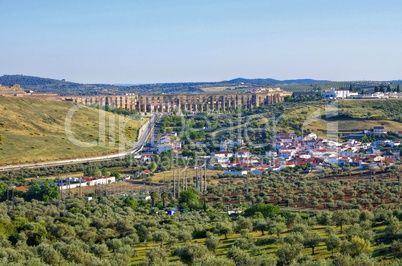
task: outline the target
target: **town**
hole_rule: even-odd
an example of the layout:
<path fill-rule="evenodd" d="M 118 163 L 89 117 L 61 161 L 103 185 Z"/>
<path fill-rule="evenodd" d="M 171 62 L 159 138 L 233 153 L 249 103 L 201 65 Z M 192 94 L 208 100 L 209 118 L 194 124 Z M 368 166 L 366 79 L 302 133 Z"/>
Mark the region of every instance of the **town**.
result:
<path fill-rule="evenodd" d="M 271 148 L 263 154 L 253 154 L 246 148 L 248 143 L 241 139 L 226 139 L 219 142 L 219 149 L 202 158 L 208 160 L 208 169 L 224 170 L 225 175 L 241 176 L 249 174 L 263 176 L 265 172 L 270 171 L 277 172 L 289 168 L 303 168 L 305 173 L 330 166 L 349 167 L 353 166 L 363 170 L 374 169 L 383 169 L 401 161 L 401 145 L 402 131 L 389 132 L 382 126 L 376 126 L 359 134 L 351 134 L 343 143 L 318 137 L 314 132 L 301 136 L 290 133 L 279 133 L 275 135 L 275 139 L 268 144 Z M 142 162 L 152 163 L 152 155 L 161 154 L 168 151 L 173 151 L 178 157 L 181 153 L 183 142 L 179 140 L 177 132 L 163 132 L 159 139 L 150 144 L 141 156 Z M 195 140 L 191 144 L 198 146 L 206 145 L 203 141 Z M 368 141 L 367 136 L 377 139 L 372 142 Z M 358 135 L 359 139 L 353 139 Z"/>

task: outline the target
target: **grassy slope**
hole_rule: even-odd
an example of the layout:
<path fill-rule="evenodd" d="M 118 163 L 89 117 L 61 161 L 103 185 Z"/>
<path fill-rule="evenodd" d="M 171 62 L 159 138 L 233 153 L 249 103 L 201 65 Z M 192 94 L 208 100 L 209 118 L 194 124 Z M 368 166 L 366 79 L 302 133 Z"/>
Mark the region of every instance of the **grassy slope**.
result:
<path fill-rule="evenodd" d="M 284 117 L 297 123 L 303 124 L 304 128 L 319 134 L 320 136 L 324 136 L 330 123 L 336 123 L 339 130 L 339 132 L 360 132 L 365 129 L 369 129 L 374 126 L 380 125 L 384 125 L 386 130 L 391 131 L 402 130 L 402 123 L 393 120 L 400 119 L 399 114 L 402 107 L 402 99 L 393 99 L 391 100 L 347 100 L 339 101 L 339 109 L 334 106 L 328 106 L 325 102 L 308 103 L 304 104 L 300 103 L 295 104 L 293 108 L 287 108 Z M 340 117 L 335 119 L 327 120 L 320 117 L 331 111 L 335 111 L 340 115 L 345 115 L 349 117 Z M 279 129 L 286 131 L 292 131 L 291 127 L 283 127 Z"/>
<path fill-rule="evenodd" d="M 70 109 L 74 107 L 74 104 L 65 102 L 48 101 L 33 99 L 12 98 L 0 97 L 0 134 L 5 138 L 0 146 L 0 164 L 11 164 L 71 158 L 105 154 L 117 151 L 119 147 L 121 135 L 132 142 L 136 139 L 138 129 L 146 120 L 130 119 L 95 109 L 86 107 L 78 110 L 71 119 L 72 123 L 72 130 L 74 137 L 80 141 L 86 142 L 95 141 L 99 144 L 93 147 L 81 147 L 74 144 L 69 140 L 65 132 L 65 119 Z M 99 134 L 99 129 L 100 125 L 105 128 L 106 135 Z M 99 114 L 106 115 L 105 122 L 99 122 Z M 118 134 L 120 126 L 121 129 L 122 134 Z"/>

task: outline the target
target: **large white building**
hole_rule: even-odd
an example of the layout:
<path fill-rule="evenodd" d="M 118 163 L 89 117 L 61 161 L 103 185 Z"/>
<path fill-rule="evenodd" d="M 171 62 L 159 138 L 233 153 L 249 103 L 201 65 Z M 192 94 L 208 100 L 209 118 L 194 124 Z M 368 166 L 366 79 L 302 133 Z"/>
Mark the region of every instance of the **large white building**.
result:
<path fill-rule="evenodd" d="M 348 90 L 335 90 L 335 88 L 331 88 L 329 92 L 326 92 L 322 93 L 322 96 L 329 99 L 342 99 L 354 97 L 358 96 L 358 93 L 356 92 L 351 92 Z"/>
<path fill-rule="evenodd" d="M 70 180 L 70 184 L 67 184 L 67 181 L 64 181 L 61 185 L 57 183 L 57 186 L 58 184 L 60 190 L 64 190 L 69 189 L 82 187 L 99 185 L 113 183 L 117 182 L 115 176 L 110 176 L 108 177 L 85 177 L 77 179 L 73 178 L 69 178 Z"/>

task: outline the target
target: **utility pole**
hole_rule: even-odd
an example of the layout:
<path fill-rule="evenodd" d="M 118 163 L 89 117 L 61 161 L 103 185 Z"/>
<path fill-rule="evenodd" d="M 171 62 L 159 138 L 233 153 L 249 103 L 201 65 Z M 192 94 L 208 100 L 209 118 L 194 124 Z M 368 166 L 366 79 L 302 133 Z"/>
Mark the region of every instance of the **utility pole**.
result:
<path fill-rule="evenodd" d="M 177 191 L 177 195 L 179 199 L 180 191 L 180 168 L 176 169 L 178 170 L 178 178 Z"/>
<path fill-rule="evenodd" d="M 66 208 L 67 210 L 66 199 L 67 197 L 64 197 L 64 216 L 66 216 Z"/>
<path fill-rule="evenodd" d="M 68 185 L 68 196 L 70 197 L 71 196 L 71 192 L 70 187 L 71 189 L 70 184 L 70 177 L 67 177 Z"/>
<path fill-rule="evenodd" d="M 187 170 L 187 166 L 184 171 L 185 181 L 185 190 L 188 190 L 188 183 Z"/>
<path fill-rule="evenodd" d="M 176 180 L 174 167 L 173 169 L 173 197 L 176 198 Z"/>
<path fill-rule="evenodd" d="M 105 195 L 107 198 L 108 194 L 108 180 L 106 180 L 105 189 Z"/>
<path fill-rule="evenodd" d="M 10 188 L 8 186 L 7 191 L 7 212 L 11 211 L 10 210 L 10 206 L 9 193 Z"/>
<path fill-rule="evenodd" d="M 82 195 L 82 178 L 78 181 L 80 182 L 79 187 L 79 196 L 81 199 Z"/>
<path fill-rule="evenodd" d="M 249 160 L 247 156 L 247 166 L 246 181 L 246 193 L 248 197 L 249 194 Z"/>
<path fill-rule="evenodd" d="M 203 192 L 203 185 L 202 170 L 202 164 L 199 169 L 199 175 L 198 177 L 200 181 L 200 191 Z"/>
<path fill-rule="evenodd" d="M 12 189 L 12 208 L 14 211 L 15 207 L 15 201 L 14 194 L 14 190 L 16 187 L 17 186 L 13 186 L 9 187 Z"/>
<path fill-rule="evenodd" d="M 198 168 L 196 165 L 195 170 L 195 175 L 196 185 L 196 189 L 200 189 L 199 179 L 198 172 Z"/>
<path fill-rule="evenodd" d="M 205 158 L 204 163 L 204 190 L 206 193 L 207 189 L 207 179 L 206 170 L 207 162 Z"/>
<path fill-rule="evenodd" d="M 62 184 L 59 176 L 59 199 L 58 203 L 59 217 L 61 212 L 61 208 L 62 192 Z"/>
<path fill-rule="evenodd" d="M 196 189 L 197 187 L 196 172 L 196 168 L 194 168 L 195 174 L 193 178 L 192 176 L 192 181 Z"/>
<path fill-rule="evenodd" d="M 166 171 L 164 171 L 164 191 L 166 191 L 167 190 L 166 185 Z"/>

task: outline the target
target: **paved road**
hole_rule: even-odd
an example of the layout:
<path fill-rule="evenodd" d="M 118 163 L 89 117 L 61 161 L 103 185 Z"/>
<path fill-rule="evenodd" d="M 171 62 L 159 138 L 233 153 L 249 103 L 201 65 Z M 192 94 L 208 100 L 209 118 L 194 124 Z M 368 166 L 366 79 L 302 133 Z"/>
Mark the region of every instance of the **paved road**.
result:
<path fill-rule="evenodd" d="M 31 163 L 14 165 L 0 166 L 0 171 L 16 170 L 22 168 L 34 168 L 50 166 L 69 165 L 73 164 L 82 163 L 101 161 L 109 160 L 126 156 L 126 155 L 136 153 L 142 150 L 143 146 L 153 131 L 154 129 L 155 123 L 157 123 L 166 115 L 159 113 L 152 116 L 150 121 L 149 121 L 140 128 L 138 137 L 138 141 L 134 144 L 130 150 L 114 154 L 102 156 L 83 158 L 53 161 L 36 163 Z"/>

